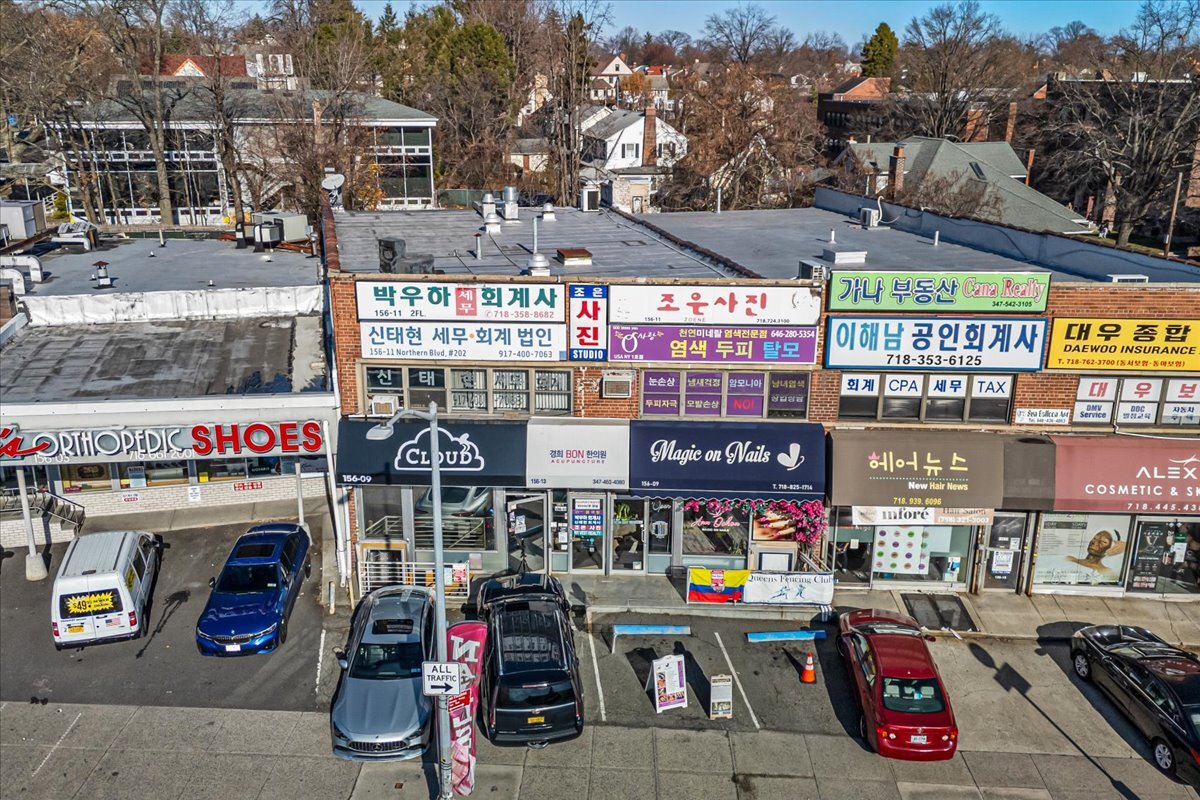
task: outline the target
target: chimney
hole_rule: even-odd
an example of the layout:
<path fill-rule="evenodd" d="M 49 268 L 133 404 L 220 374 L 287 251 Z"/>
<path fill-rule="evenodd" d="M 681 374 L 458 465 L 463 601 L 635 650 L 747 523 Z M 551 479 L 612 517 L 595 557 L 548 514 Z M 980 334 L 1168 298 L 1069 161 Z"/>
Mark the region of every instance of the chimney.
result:
<path fill-rule="evenodd" d="M 642 160 L 642 166 L 651 166 L 657 164 L 656 145 L 656 111 L 654 105 L 650 105 L 645 109 L 643 129 Z"/>
<path fill-rule="evenodd" d="M 1005 141 L 1011 144 L 1015 130 L 1017 115 L 1017 111 L 1018 107 L 1016 102 L 1010 102 L 1008 106 L 1005 133 Z"/>
<path fill-rule="evenodd" d="M 1034 161 L 1035 153 L 1035 149 L 1030 148 L 1027 153 L 1025 185 L 1030 185 L 1032 168 Z"/>
<path fill-rule="evenodd" d="M 873 198 L 879 194 L 879 177 L 880 173 L 877 171 L 872 171 L 867 174 L 866 191 L 866 195 Z"/>
<path fill-rule="evenodd" d="M 902 146 L 896 145 L 893 154 L 889 159 L 888 180 L 888 199 L 895 201 L 903 191 L 905 165 L 904 150 Z"/>

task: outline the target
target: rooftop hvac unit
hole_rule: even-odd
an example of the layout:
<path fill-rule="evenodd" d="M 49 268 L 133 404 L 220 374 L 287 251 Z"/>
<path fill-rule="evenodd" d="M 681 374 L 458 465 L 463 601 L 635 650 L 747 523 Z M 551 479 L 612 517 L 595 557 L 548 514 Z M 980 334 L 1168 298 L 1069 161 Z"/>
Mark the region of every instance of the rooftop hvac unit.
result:
<path fill-rule="evenodd" d="M 607 399 L 628 399 L 632 397 L 632 386 L 633 380 L 631 376 L 612 376 L 603 378 L 601 384 L 601 397 Z"/>
<path fill-rule="evenodd" d="M 395 415 L 400 408 L 399 395 L 392 395 L 379 394 L 377 395 L 371 395 L 369 399 L 369 416 L 384 416 L 389 417 Z"/>
<path fill-rule="evenodd" d="M 586 212 L 598 212 L 600 207 L 601 192 L 599 187 L 593 186 L 585 186 L 580 191 L 580 210 Z"/>
<path fill-rule="evenodd" d="M 430 274 L 433 270 L 434 256 L 430 254 L 407 254 L 405 241 L 402 237 L 394 236 L 382 236 L 378 240 L 380 272 L 392 274 Z"/>
<path fill-rule="evenodd" d="M 1148 283 L 1149 279 L 1146 275 L 1136 274 L 1110 274 L 1108 276 L 1113 283 Z"/>
<path fill-rule="evenodd" d="M 828 266 L 806 260 L 802 260 L 799 264 L 799 268 L 797 279 L 804 280 L 809 280 L 822 283 L 828 281 L 830 276 L 830 270 Z"/>
<path fill-rule="evenodd" d="M 863 207 L 859 209 L 862 228 L 873 228 L 878 227 L 881 221 L 881 214 L 879 208 Z"/>

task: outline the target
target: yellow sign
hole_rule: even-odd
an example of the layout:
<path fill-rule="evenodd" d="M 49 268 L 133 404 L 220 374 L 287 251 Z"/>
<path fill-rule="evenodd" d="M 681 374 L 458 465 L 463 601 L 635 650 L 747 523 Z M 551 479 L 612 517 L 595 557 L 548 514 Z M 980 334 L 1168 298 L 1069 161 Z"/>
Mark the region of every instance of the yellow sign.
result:
<path fill-rule="evenodd" d="M 134 570 L 131 565 L 127 570 L 125 576 L 125 580 L 127 588 L 132 591 L 134 583 L 135 578 L 135 574 Z"/>
<path fill-rule="evenodd" d="M 1054 318 L 1046 361 L 1046 369 L 1200 372 L 1200 319 L 1124 319 L 1102 318 Z"/>
<path fill-rule="evenodd" d="M 68 612 L 72 615 L 78 615 L 93 614 L 113 610 L 115 606 L 114 600 L 115 590 L 110 591 L 76 595 L 65 598 Z"/>

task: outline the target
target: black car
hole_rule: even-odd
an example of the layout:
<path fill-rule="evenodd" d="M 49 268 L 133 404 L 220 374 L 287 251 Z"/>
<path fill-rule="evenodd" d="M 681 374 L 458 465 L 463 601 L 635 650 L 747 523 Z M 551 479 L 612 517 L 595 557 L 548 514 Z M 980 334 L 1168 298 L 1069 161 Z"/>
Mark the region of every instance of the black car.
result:
<path fill-rule="evenodd" d="M 1100 625 L 1084 628 L 1075 633 L 1071 642 L 1072 667 L 1079 678 L 1093 682 L 1102 689 L 1150 741 L 1154 761 L 1163 772 L 1180 777 L 1200 787 L 1200 656 L 1172 646 L 1145 629 L 1131 626 Z"/>
<path fill-rule="evenodd" d="M 481 685 L 480 717 L 488 738 L 497 744 L 526 744 L 534 748 L 580 736 L 584 725 L 584 709 L 572 628 L 567 617 L 569 606 L 559 580 L 539 573 L 524 573 L 513 577 L 489 581 L 480 588 L 478 605 L 488 631 Z"/>

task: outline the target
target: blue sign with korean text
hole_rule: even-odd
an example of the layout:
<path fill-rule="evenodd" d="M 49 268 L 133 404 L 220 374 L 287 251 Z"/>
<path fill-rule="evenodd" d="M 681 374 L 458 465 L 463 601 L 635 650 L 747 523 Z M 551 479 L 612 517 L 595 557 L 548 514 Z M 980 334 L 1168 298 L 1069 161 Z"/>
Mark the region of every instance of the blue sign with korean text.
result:
<path fill-rule="evenodd" d="M 857 369 L 919 370 L 923 371 L 954 370 L 1036 371 L 1041 369 L 1046 342 L 1047 320 L 1030 318 L 846 316 L 830 315 L 828 319 L 825 343 L 825 367 L 830 368 Z"/>
<path fill-rule="evenodd" d="M 630 424 L 630 490 L 632 495 L 697 498 L 766 499 L 822 499 L 825 487 L 825 440 L 823 426 L 814 423 L 666 422 L 633 420 Z"/>

